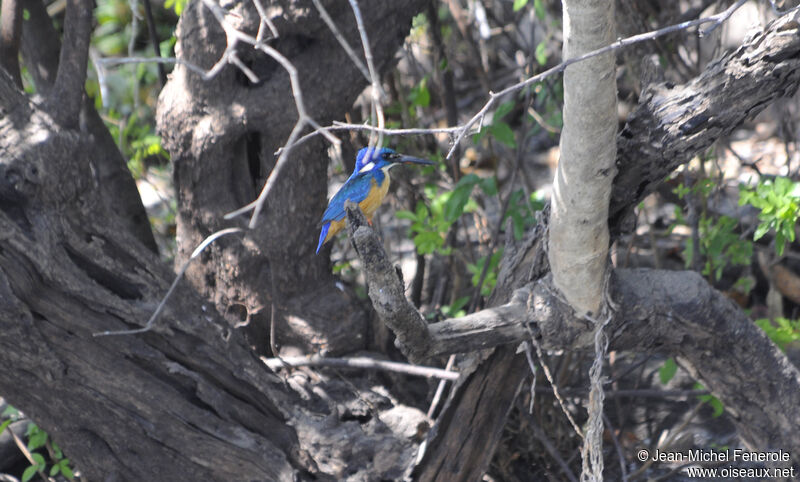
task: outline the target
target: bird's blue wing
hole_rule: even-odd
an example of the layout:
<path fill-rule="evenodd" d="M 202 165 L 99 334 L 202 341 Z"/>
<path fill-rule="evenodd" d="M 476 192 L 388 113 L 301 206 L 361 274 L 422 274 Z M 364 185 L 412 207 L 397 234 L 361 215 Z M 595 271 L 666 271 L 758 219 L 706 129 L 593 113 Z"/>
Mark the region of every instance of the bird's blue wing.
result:
<path fill-rule="evenodd" d="M 371 187 L 373 176 L 369 173 L 363 173 L 350 178 L 331 199 L 321 219 L 320 225 L 330 221 L 343 219 L 345 215 L 344 205 L 347 200 L 357 203 L 359 203 L 367 197 Z"/>

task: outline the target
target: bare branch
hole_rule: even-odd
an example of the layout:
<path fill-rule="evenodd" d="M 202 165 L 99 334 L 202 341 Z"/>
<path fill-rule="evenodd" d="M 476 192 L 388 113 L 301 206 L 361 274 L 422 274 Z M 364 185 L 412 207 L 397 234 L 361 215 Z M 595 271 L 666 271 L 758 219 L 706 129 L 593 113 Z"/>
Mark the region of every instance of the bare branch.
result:
<path fill-rule="evenodd" d="M 48 96 L 47 104 L 49 110 L 58 123 L 66 127 L 77 127 L 79 114 L 83 100 L 88 58 L 88 52 L 92 27 L 92 2 L 88 0 L 68 0 L 65 18 L 63 42 L 60 54 L 57 74 L 53 89 Z"/>
<path fill-rule="evenodd" d="M 432 367 L 428 367 L 388 361 L 365 357 L 333 358 L 322 357 L 317 355 L 309 357 L 300 356 L 273 358 L 261 358 L 270 369 L 275 370 L 285 367 L 295 367 L 310 366 L 378 370 L 388 371 L 429 378 L 438 378 L 444 381 L 456 381 L 460 376 L 458 372 Z"/>
<path fill-rule="evenodd" d="M 618 50 L 640 42 L 651 40 L 679 31 L 709 23 L 718 23 L 727 19 L 738 6 L 734 4 L 723 12 L 712 16 L 684 22 L 619 40 L 605 47 L 600 48 L 582 55 L 568 59 L 557 65 L 539 74 L 506 88 L 496 93 L 489 92 L 490 98 L 487 102 L 468 122 L 463 125 L 446 157 L 449 159 L 453 154 L 458 144 L 462 141 L 469 131 L 475 124 L 483 119 L 489 108 L 493 106 L 497 99 L 520 90 L 553 75 L 564 71 L 569 65 L 610 52 Z"/>
<path fill-rule="evenodd" d="M 385 96 L 382 90 L 378 73 L 375 67 L 367 34 L 363 19 L 358 5 L 357 0 L 349 0 L 350 4 L 355 16 L 359 33 L 361 38 L 363 49 L 369 72 L 369 76 L 371 80 L 372 110 L 375 118 L 371 119 L 372 125 L 377 119 L 377 125 L 379 129 L 384 129 L 384 115 L 381 102 Z M 383 135 L 378 131 L 376 139 L 373 131 L 370 136 L 369 147 L 381 147 L 383 142 Z"/>
<path fill-rule="evenodd" d="M 182 266 L 168 290 L 151 316 L 143 327 L 137 329 L 113 331 L 108 331 L 93 333 L 95 337 L 105 336 L 128 335 L 143 333 L 149 331 L 153 328 L 155 322 L 163 311 L 168 300 L 176 288 L 179 282 L 183 277 L 190 264 L 196 257 L 200 255 L 205 248 L 221 237 L 230 234 L 239 233 L 243 231 L 238 228 L 227 228 L 211 234 L 195 249 L 187 260 Z"/>
<path fill-rule="evenodd" d="M 315 6 L 319 12 L 322 19 L 328 26 L 335 37 L 352 61 L 368 82 L 371 82 L 370 74 L 367 68 L 349 44 L 330 16 L 327 11 L 319 0 L 312 0 Z"/>

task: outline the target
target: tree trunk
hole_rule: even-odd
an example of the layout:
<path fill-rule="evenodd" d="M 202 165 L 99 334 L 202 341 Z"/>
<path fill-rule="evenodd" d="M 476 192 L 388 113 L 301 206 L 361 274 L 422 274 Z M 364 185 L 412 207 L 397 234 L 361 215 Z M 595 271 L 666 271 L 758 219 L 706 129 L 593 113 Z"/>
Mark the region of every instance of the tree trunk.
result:
<path fill-rule="evenodd" d="M 142 326 L 164 294 L 173 276 L 131 231 L 94 175 L 103 155 L 86 131 L 53 123 L 53 116 L 28 100 L 5 72 L 0 72 L 0 359 L 0 392 L 47 430 L 90 480 L 261 480 L 370 478 L 397 479 L 414 458 L 418 428 L 425 417 L 358 382 L 329 380 L 317 384 L 294 377 L 282 381 L 263 366 L 236 331 L 198 293 L 180 284 L 152 331 L 135 336 L 95 337 L 94 333 Z M 758 448 L 781 447 L 797 453 L 798 373 L 740 311 L 693 274 L 619 270 L 611 279 L 626 316 L 608 327 L 618 349 L 663 350 L 677 355 L 735 414 L 742 435 Z M 771 25 L 765 34 L 720 61 L 690 87 L 699 92 L 739 92 L 734 104 L 706 119 L 689 109 L 664 118 L 648 110 L 686 97 L 688 87 L 654 88 L 620 137 L 620 163 L 630 167 L 638 149 L 655 141 L 666 149 L 680 150 L 679 162 L 778 96 L 794 92 L 800 77 L 796 12 Z M 193 205 L 210 232 L 220 213 L 251 200 L 259 184 L 253 180 L 270 165 L 263 157 L 267 143 L 247 149 L 248 138 L 276 139 L 285 110 L 258 109 L 255 87 L 234 97 L 226 89 L 233 74 L 224 70 L 216 80 L 216 96 L 231 101 L 216 103 L 210 87 L 190 80 L 180 69 L 171 81 L 186 88 L 187 96 L 162 100 L 186 106 L 169 119 L 178 126 L 171 141 L 180 141 L 175 157 L 179 186 L 205 183 L 209 174 L 233 191 L 245 185 L 233 181 L 243 175 L 254 187 L 244 195 L 228 193 L 217 207 L 204 190 L 182 190 L 182 201 Z M 527 369 L 512 345 L 501 348 L 463 381 L 436 429 L 419 473 L 474 479 L 486 470 L 511 402 Z M 223 280 L 265 269 L 255 286 L 307 277 L 321 269 L 312 258 L 269 258 L 285 272 L 271 274 L 271 266 L 238 264 L 261 251 L 281 255 L 311 252 L 314 242 L 295 233 L 282 248 L 275 240 L 284 234 L 261 227 L 265 248 L 249 237 L 241 249 L 238 240 L 224 239 L 207 260 L 215 264 Z M 540 227 L 521 244 L 508 248 L 494 304 L 509 298 L 512 290 L 547 274 Z M 631 189 L 631 179 L 621 176 L 615 181 L 634 195 L 612 198 L 612 213 L 629 210 L 663 175 L 673 159 L 637 159 L 653 169 L 641 174 L 641 189 Z M 271 204 L 286 226 L 297 224 L 290 205 L 276 199 L 305 199 L 297 177 L 317 170 L 305 157 L 291 165 L 298 170 Z M 542 339 L 546 346 L 583 339 L 569 316 L 565 325 L 543 324 Z M 303 55 L 305 48 L 323 45 L 298 27 L 283 45 L 298 65 L 315 57 Z M 194 6 L 196 34 L 220 37 L 213 24 L 199 22 L 207 13 Z M 190 116 L 194 94 L 220 117 Z M 306 103 L 319 105 L 322 113 L 334 103 L 327 95 L 310 93 Z M 199 279 L 195 270 L 193 283 L 210 293 L 216 278 Z M 219 44 L 191 39 L 194 50 L 218 48 Z M 251 126 L 270 125 L 269 133 L 248 137 Z M 374 28 L 385 33 L 400 23 L 395 18 Z M 324 188 L 312 187 L 321 211 Z M 224 115 L 232 112 L 247 112 L 240 122 Z M 234 175 L 212 163 L 213 153 Z M 375 12 L 396 7 L 375 1 Z M 290 272 L 292 263 L 305 266 L 298 276 Z M 286 17 L 305 15 L 304 11 L 287 9 Z M 282 76 L 281 70 L 267 70 L 271 80 Z M 651 286 L 670 286 L 652 296 Z M 734 65 L 740 70 L 731 77 L 726 67 Z M 636 120 L 653 119 L 657 129 Z M 280 29 L 302 24 L 277 22 Z M 345 74 L 335 82 L 355 82 Z M 392 54 L 390 46 L 372 48 Z M 373 43 L 388 41 L 375 33 Z M 311 299 L 293 296 L 293 304 Z M 285 77 L 281 95 L 288 96 Z M 202 237 L 189 228 L 187 236 Z"/>
<path fill-rule="evenodd" d="M 268 199 L 256 229 L 249 231 L 242 242 L 223 242 L 203 255 L 204 263 L 193 266 L 187 273 L 190 283 L 236 323 L 249 323 L 252 344 L 262 351 L 266 345 L 272 305 L 276 308 L 276 344 L 295 347 L 302 353 L 338 353 L 354 351 L 365 347 L 366 313 L 353 294 L 337 288 L 329 266 L 328 249 L 315 256 L 319 222 L 327 200 L 327 157 L 325 144 L 318 138 L 292 148 L 291 159 Z M 208 233 L 232 225 L 245 226 L 247 219 L 223 220 L 224 215 L 254 200 L 275 162 L 277 149 L 283 146 L 297 118 L 287 72 L 265 54 L 244 53 L 243 60 L 263 81 L 253 85 L 236 69 L 230 66 L 208 82 L 182 66 L 177 66 L 160 97 L 158 117 L 159 131 L 174 163 L 174 177 L 178 199 L 178 263 L 182 263 Z M 280 35 L 272 45 L 289 58 L 299 72 L 305 107 L 322 126 L 343 115 L 367 83 L 314 8 L 308 9 L 303 2 L 274 2 L 267 10 Z M 382 71 L 393 62 L 394 54 L 409 31 L 412 16 L 425 4 L 422 0 L 385 1 L 359 1 L 377 67 Z M 207 69 L 214 65 L 226 47 L 223 30 L 201 2 L 192 2 L 180 19 L 176 56 Z M 347 2 L 323 2 L 351 46 L 361 46 L 353 12 Z M 251 0 L 232 3 L 229 9 L 242 17 L 238 28 L 254 36 L 261 22 Z"/>
<path fill-rule="evenodd" d="M 613 184 L 609 223 L 612 233 L 629 232 L 635 227 L 630 215 L 637 204 L 663 182 L 667 174 L 760 112 L 778 98 L 794 95 L 800 83 L 800 23 L 800 12 L 794 11 L 786 14 L 768 25 L 763 32 L 750 38 L 745 44 L 712 63 L 705 72 L 685 85 L 665 83 L 650 86 L 618 138 L 617 165 L 620 171 Z M 426 456 L 415 470 L 422 474 L 448 473 L 453 479 L 470 480 L 477 478 L 487 470 L 496 447 L 497 438 L 462 430 L 462 417 L 451 417 L 451 413 L 481 413 L 483 419 L 504 420 L 510 407 L 497 401 L 515 393 L 519 384 L 530 372 L 522 354 L 517 354 L 515 359 L 500 355 L 487 358 L 479 372 L 467 373 L 457 386 L 426 447 Z M 725 349 L 717 352 L 721 357 L 711 371 L 702 369 L 704 357 L 702 350 L 696 350 L 692 369 L 710 387 L 725 383 L 726 389 L 711 389 L 723 395 L 725 406 L 737 405 L 749 426 L 771 428 L 751 434 L 743 420 L 738 424 L 741 434 L 759 448 L 786 447 L 796 444 L 796 437 L 784 431 L 786 427 L 797 425 L 798 416 L 793 414 L 794 422 L 782 420 L 772 425 L 773 412 L 752 409 L 762 403 L 757 400 L 745 400 L 737 376 L 749 377 L 729 370 L 726 360 L 733 354 Z M 533 231 L 521 242 L 506 247 L 496 289 L 490 304 L 494 306 L 509 300 L 515 288 L 539 279 L 549 270 L 542 246 L 543 231 Z M 770 397 L 775 395 L 775 386 L 797 387 L 797 369 L 787 364 L 784 356 L 770 347 L 759 364 L 779 368 L 762 389 Z M 482 435 L 485 442 L 467 465 L 450 447 L 459 447 Z M 782 390 L 775 409 L 782 413 L 794 403 L 791 390 Z M 502 379 L 506 381 L 492 397 L 480 397 L 488 389 L 487 380 Z M 727 328 L 730 333 L 741 333 L 745 326 L 739 318 L 733 318 Z M 748 349 L 739 342 L 747 336 L 732 336 L 727 340 L 739 349 Z M 664 351 L 681 357 L 687 353 L 674 345 Z M 769 433 L 782 433 L 783 443 L 776 443 Z M 511 352 L 514 348 L 505 345 L 497 350 Z M 705 321 L 701 315 L 693 322 L 701 324 Z M 569 332 L 574 334 L 586 333 L 585 329 Z M 756 330 L 746 329 L 756 336 L 762 336 Z M 716 319 L 726 319 L 726 315 L 716 314 Z M 750 370 L 736 362 L 740 370 Z M 478 384 L 470 381 L 480 376 Z M 710 289 L 704 283 L 702 292 Z"/>
<path fill-rule="evenodd" d="M 554 283 L 579 316 L 588 313 L 599 315 L 605 293 L 609 243 L 608 208 L 612 182 L 615 175 L 617 116 L 617 100 L 615 55 L 611 52 L 568 66 L 564 73 L 564 125 L 560 139 L 560 158 L 556 171 L 551 200 L 548 252 Z M 572 0 L 563 2 L 564 36 L 563 59 L 567 60 L 611 44 L 616 38 L 613 1 Z"/>

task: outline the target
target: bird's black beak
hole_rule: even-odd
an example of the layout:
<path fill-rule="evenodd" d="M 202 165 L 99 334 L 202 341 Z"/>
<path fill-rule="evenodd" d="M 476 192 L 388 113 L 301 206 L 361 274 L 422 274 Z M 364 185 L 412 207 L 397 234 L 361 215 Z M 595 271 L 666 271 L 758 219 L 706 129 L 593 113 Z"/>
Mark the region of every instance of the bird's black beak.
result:
<path fill-rule="evenodd" d="M 425 165 L 434 165 L 434 162 L 427 160 L 410 156 L 403 155 L 399 155 L 392 161 L 399 163 L 409 163 Z"/>

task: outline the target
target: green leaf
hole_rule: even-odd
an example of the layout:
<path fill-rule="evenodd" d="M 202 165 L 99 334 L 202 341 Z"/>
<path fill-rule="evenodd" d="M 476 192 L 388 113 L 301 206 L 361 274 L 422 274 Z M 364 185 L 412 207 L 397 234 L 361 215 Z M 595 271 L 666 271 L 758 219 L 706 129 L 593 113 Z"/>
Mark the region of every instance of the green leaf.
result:
<path fill-rule="evenodd" d="M 406 210 L 399 210 L 401 211 L 396 211 L 395 216 L 399 219 L 405 219 L 413 221 L 417 221 L 417 216 L 413 212 Z"/>
<path fill-rule="evenodd" d="M 445 220 L 450 223 L 455 222 L 460 217 L 463 212 L 464 208 L 468 201 L 475 185 L 480 182 L 480 178 L 475 173 L 464 177 L 458 182 L 453 190 L 449 193 L 450 195 L 445 202 L 443 212 Z"/>
<path fill-rule="evenodd" d="M 60 471 L 63 476 L 70 480 L 74 480 L 74 474 L 72 470 L 69 466 L 69 459 L 65 458 L 59 462 Z"/>
<path fill-rule="evenodd" d="M 412 105 L 413 106 L 428 107 L 430 103 L 430 93 L 427 84 L 428 77 L 426 76 L 421 80 L 419 84 L 412 89 L 409 95 L 409 99 Z"/>
<path fill-rule="evenodd" d="M 520 10 L 525 7 L 525 6 L 528 2 L 528 0 L 514 0 L 513 7 L 512 7 L 514 12 L 516 12 Z"/>
<path fill-rule="evenodd" d="M 413 238 L 416 247 L 419 254 L 431 254 L 438 248 L 444 245 L 444 240 L 440 234 L 432 231 L 426 231 L 418 234 Z"/>
<path fill-rule="evenodd" d="M 492 121 L 494 123 L 504 117 L 514 109 L 515 103 L 512 101 L 507 101 L 502 103 L 501 103 L 495 111 Z"/>
<path fill-rule="evenodd" d="M 547 62 L 547 44 L 543 41 L 538 44 L 535 50 L 535 58 L 537 62 L 540 66 L 544 66 Z"/>
<path fill-rule="evenodd" d="M 768 223 L 760 223 L 755 232 L 753 237 L 754 241 L 756 241 L 761 238 L 769 231 L 769 227 L 770 227 Z"/>
<path fill-rule="evenodd" d="M 38 470 L 38 467 L 34 465 L 27 467 L 24 471 L 21 478 L 21 482 L 27 482 L 33 478 L 36 474 Z"/>
<path fill-rule="evenodd" d="M 10 405 L 8 405 L 3 411 L 0 415 L 0 416 L 5 417 L 10 417 L 15 418 L 19 416 L 19 411 L 14 407 Z"/>
<path fill-rule="evenodd" d="M 489 196 L 493 196 L 497 195 L 498 191 L 496 178 L 493 176 L 486 178 L 482 179 L 479 183 L 479 185 L 483 192 Z"/>
<path fill-rule="evenodd" d="M 542 0 L 534 0 L 534 9 L 536 17 L 540 20 L 544 20 L 546 15 L 546 11 Z"/>
<path fill-rule="evenodd" d="M 515 148 L 516 144 L 514 132 L 508 124 L 504 122 L 497 122 L 490 125 L 488 129 L 492 136 L 500 142 L 510 148 Z"/>
<path fill-rule="evenodd" d="M 28 450 L 33 451 L 45 445 L 48 437 L 47 433 L 34 424 L 30 423 L 27 430 L 28 442 L 27 446 Z"/>
<path fill-rule="evenodd" d="M 668 358 L 664 363 L 659 370 L 659 377 L 661 384 L 665 385 L 673 378 L 677 371 L 677 364 L 673 358 Z"/>

